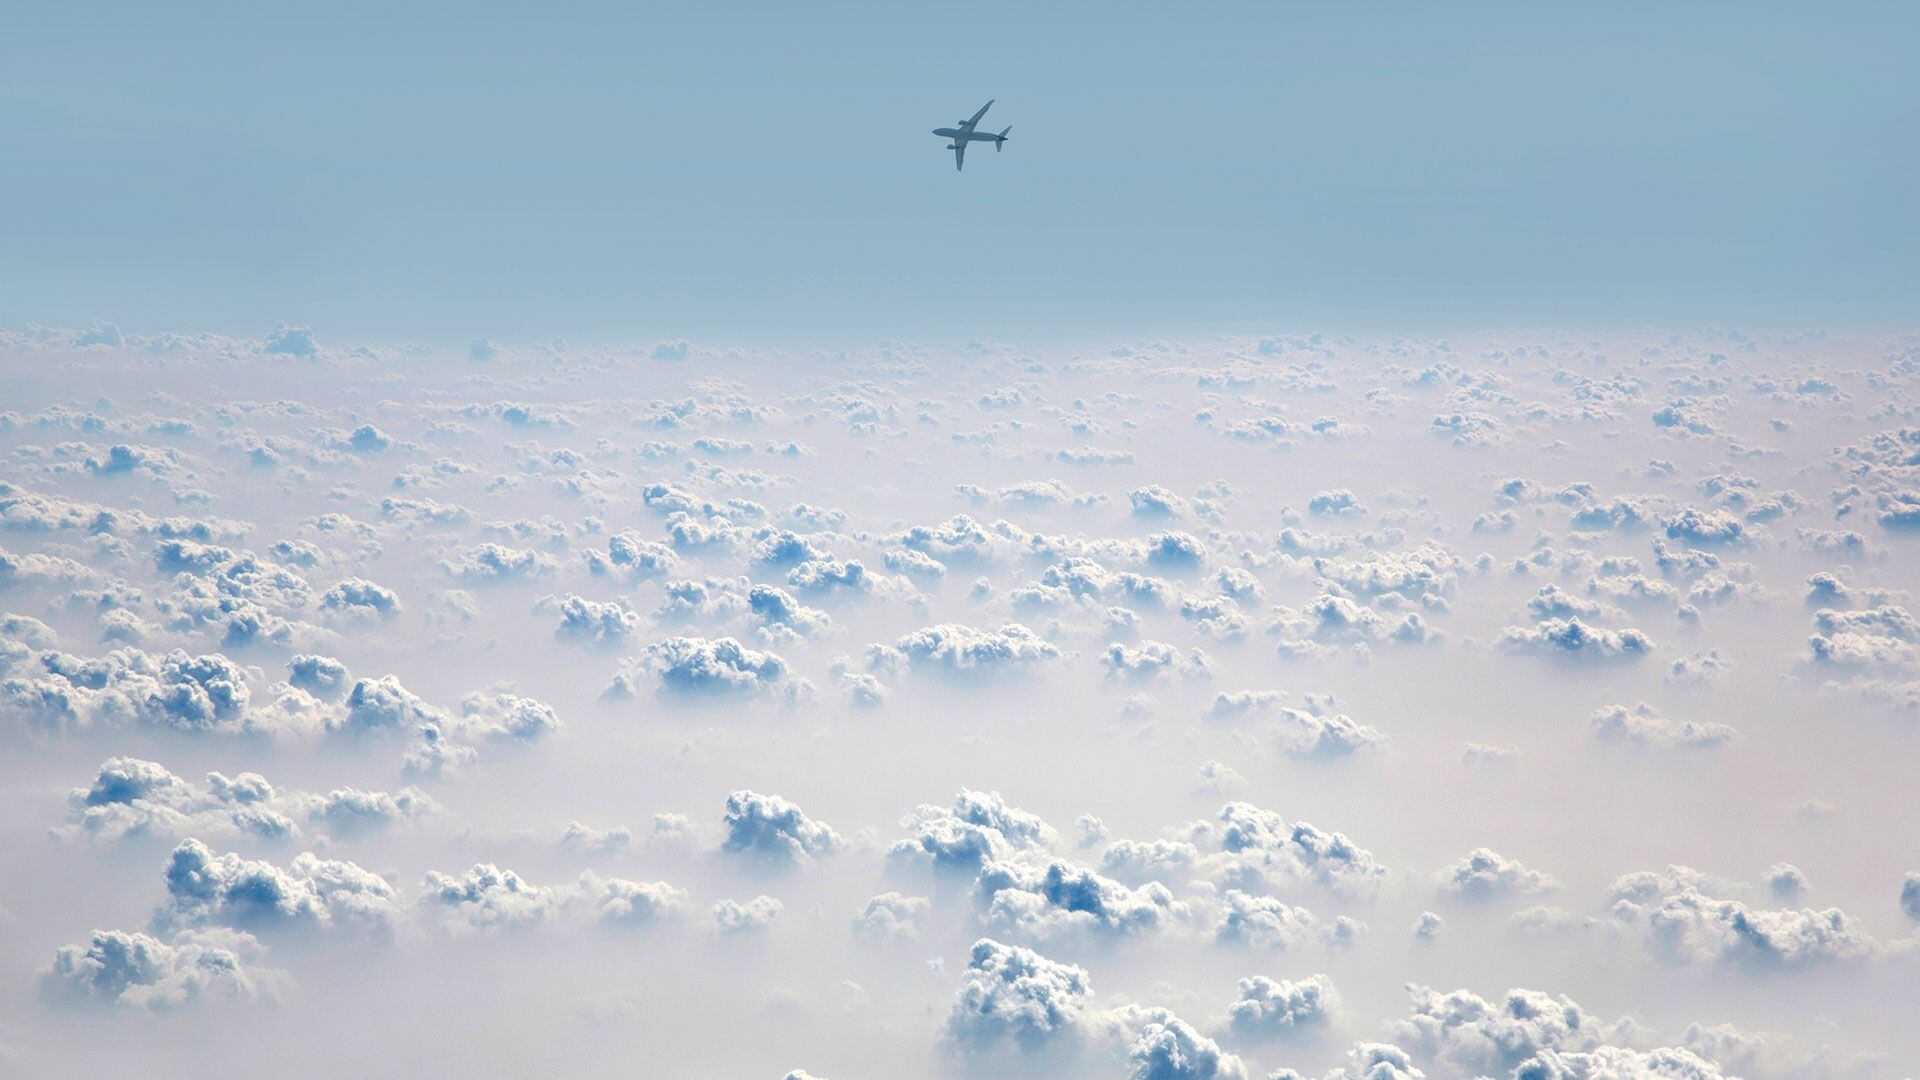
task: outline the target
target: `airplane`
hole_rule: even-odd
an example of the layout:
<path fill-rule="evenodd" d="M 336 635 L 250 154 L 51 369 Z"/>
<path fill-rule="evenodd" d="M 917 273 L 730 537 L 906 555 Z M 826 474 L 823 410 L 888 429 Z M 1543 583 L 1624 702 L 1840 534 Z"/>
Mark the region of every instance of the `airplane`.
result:
<path fill-rule="evenodd" d="M 974 130 L 977 124 L 994 102 L 991 100 L 969 119 L 959 122 L 958 127 L 934 129 L 931 133 L 952 140 L 946 148 L 955 151 L 955 165 L 957 171 L 962 169 L 966 146 L 969 141 L 993 142 L 997 152 L 1001 149 L 1011 129 L 1011 125 L 998 133 L 979 133 Z"/>

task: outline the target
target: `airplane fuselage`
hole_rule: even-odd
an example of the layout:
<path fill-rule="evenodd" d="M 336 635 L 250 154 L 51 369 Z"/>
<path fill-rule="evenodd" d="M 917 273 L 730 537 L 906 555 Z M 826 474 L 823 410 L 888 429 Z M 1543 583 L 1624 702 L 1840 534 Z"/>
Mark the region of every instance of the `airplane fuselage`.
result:
<path fill-rule="evenodd" d="M 933 129 L 932 134 L 954 140 L 977 141 L 985 142 L 998 140 L 1000 136 L 990 132 L 963 132 L 959 128 L 945 128 Z"/>

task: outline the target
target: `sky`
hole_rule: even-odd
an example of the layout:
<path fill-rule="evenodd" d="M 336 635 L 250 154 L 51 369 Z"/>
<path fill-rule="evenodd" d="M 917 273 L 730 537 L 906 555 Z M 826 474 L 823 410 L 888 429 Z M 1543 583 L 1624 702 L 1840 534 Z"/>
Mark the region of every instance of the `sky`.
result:
<path fill-rule="evenodd" d="M 201 330 L 256 336 L 285 321 L 352 340 L 624 340 L 680 337 L 843 346 L 885 338 L 1083 341 L 1088 335 L 1635 325 L 1882 326 L 1902 321 L 1920 287 L 1920 212 L 1911 196 L 1920 75 L 1907 53 L 1920 21 L 1909 4 L 1314 5 L 846 4 L 629 5 L 337 4 L 298 10 L 243 4 L 27 4 L 16 6 L 1 50 L 0 325 L 115 323 L 130 331 Z M 991 127 L 1015 126 L 1003 154 L 976 145 L 963 175 L 930 132 L 992 99 Z"/>

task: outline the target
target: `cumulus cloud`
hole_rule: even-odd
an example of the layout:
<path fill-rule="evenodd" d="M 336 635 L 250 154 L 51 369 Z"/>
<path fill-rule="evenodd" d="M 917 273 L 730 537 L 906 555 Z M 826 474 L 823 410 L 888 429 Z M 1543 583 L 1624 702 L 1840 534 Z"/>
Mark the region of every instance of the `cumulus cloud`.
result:
<path fill-rule="evenodd" d="M 1753 533 L 1749 525 L 1738 516 L 1721 510 L 1705 510 L 1694 507 L 1686 507 L 1663 520 L 1662 527 L 1668 538 L 1699 546 L 1738 546 L 1753 542 Z"/>
<path fill-rule="evenodd" d="M 761 621 L 759 634 L 772 640 L 794 640 L 821 635 L 832 623 L 825 612 L 802 604 L 786 591 L 772 586 L 756 585 L 748 592 L 748 610 Z"/>
<path fill-rule="evenodd" d="M 1277 742 L 1284 753 L 1296 758 L 1329 759 L 1343 757 L 1358 750 L 1379 745 L 1386 737 L 1373 727 L 1356 722 L 1344 714 L 1284 708 L 1276 715 Z"/>
<path fill-rule="evenodd" d="M 1442 873 L 1440 880 L 1443 891 L 1468 899 L 1483 900 L 1509 896 L 1535 894 L 1555 890 L 1560 886 L 1551 876 L 1527 867 L 1518 861 L 1507 858 L 1489 848 L 1482 847 L 1475 850 Z"/>
<path fill-rule="evenodd" d="M 1244 1064 L 1235 1056 L 1221 1049 L 1217 1043 L 1177 1017 L 1169 1016 L 1146 1025 L 1128 1046 L 1129 1080 L 1246 1080 L 1249 1074 Z"/>
<path fill-rule="evenodd" d="M 1240 944 L 1276 950 L 1293 948 L 1322 935 L 1324 931 L 1320 919 L 1306 908 L 1289 904 L 1273 896 L 1249 894 L 1236 888 L 1225 892 L 1219 917 L 1213 926 L 1212 935 L 1219 943 Z"/>
<path fill-rule="evenodd" d="M 807 817 L 798 806 L 780 797 L 741 790 L 728 795 L 723 821 L 724 837 L 721 847 L 724 852 L 752 855 L 782 864 L 795 864 L 832 853 L 842 847 L 843 841 L 830 826 Z"/>
<path fill-rule="evenodd" d="M 1156 609 L 1173 605 L 1177 593 L 1175 587 L 1165 579 L 1128 570 L 1114 570 L 1089 555 L 1072 555 L 1047 567 L 1036 583 L 1013 590 L 1009 597 L 1016 610 L 1050 610 L 1076 603 L 1123 604 Z"/>
<path fill-rule="evenodd" d="M 898 892 L 889 892 L 872 897 L 852 922 L 854 933 L 879 941 L 896 941 L 911 940 L 918 937 L 920 924 L 932 907 L 927 898 L 904 895 Z"/>
<path fill-rule="evenodd" d="M 779 900 L 770 896 L 761 895 L 745 901 L 722 899 L 714 903 L 710 911 L 717 932 L 724 934 L 742 934 L 764 931 L 770 928 L 781 916 L 785 906 Z"/>
<path fill-rule="evenodd" d="M 1645 702 L 1634 706 L 1614 705 L 1595 710 L 1588 723 L 1595 738 L 1604 741 L 1659 747 L 1711 748 L 1732 740 L 1737 734 L 1731 726 L 1722 723 L 1669 719 Z"/>
<path fill-rule="evenodd" d="M 297 839 L 306 829 L 342 836 L 356 836 L 427 817 L 439 809 L 432 799 L 415 787 L 390 792 L 341 787 L 322 793 L 278 790 L 259 774 L 243 773 L 232 777 L 216 772 L 207 775 L 205 785 L 196 785 L 175 775 L 158 762 L 118 756 L 103 763 L 89 786 L 71 791 L 67 823 L 54 831 L 60 837 L 115 841 L 138 837 L 184 838 L 206 834 L 222 834 L 272 840 Z"/>
<path fill-rule="evenodd" d="M 1904 607 L 1889 604 L 1869 609 L 1853 611 L 1822 609 L 1814 617 L 1815 632 L 1807 642 L 1814 663 L 1839 667 L 1864 667 L 1906 664 L 1920 657 L 1920 622 Z"/>
<path fill-rule="evenodd" d="M 615 677 L 612 692 L 617 696 L 635 696 L 643 683 L 649 683 L 664 693 L 692 696 L 725 696 L 766 693 L 796 686 L 788 663 L 776 653 L 749 648 L 730 636 L 714 639 L 681 635 L 649 645 L 642 657 Z"/>
<path fill-rule="evenodd" d="M 1166 518 L 1182 516 L 1188 512 L 1187 501 L 1173 492 L 1159 485 L 1149 485 L 1129 492 L 1127 497 L 1133 516 L 1145 518 Z"/>
<path fill-rule="evenodd" d="M 1165 886 L 1154 881 L 1136 889 L 1064 860 L 1054 859 L 1043 864 L 1035 862 L 987 862 L 975 884 L 975 897 L 982 921 L 1009 934 L 1030 939 L 1042 939 L 1078 931 L 1099 934 L 1141 934 L 1155 931 L 1187 917 L 1190 909 Z"/>
<path fill-rule="evenodd" d="M 1313 975 L 1297 981 L 1277 980 L 1262 976 L 1243 977 L 1238 983 L 1238 997 L 1227 1007 L 1226 1026 L 1236 1037 L 1252 1040 L 1265 1040 L 1324 1025 L 1337 1007 L 1339 999 L 1330 979 L 1324 975 Z"/>
<path fill-rule="evenodd" d="M 1395 551 L 1376 551 L 1337 556 L 1319 554 L 1307 560 L 1307 566 L 1334 592 L 1351 597 L 1382 597 L 1388 594 L 1414 599 L 1445 596 L 1455 590 L 1464 565 L 1457 555 L 1437 544 L 1429 543 L 1418 547 Z"/>
<path fill-rule="evenodd" d="M 50 966 L 41 971 L 42 988 L 56 998 L 97 1002 L 134 1010 L 163 1012 L 210 1000 L 246 1002 L 274 1001 L 281 995 L 284 980 L 280 973 L 256 965 L 265 952 L 249 934 L 227 930 L 184 930 L 164 939 L 136 931 L 96 930 L 86 945 L 62 946 Z"/>
<path fill-rule="evenodd" d="M 890 846 L 889 859 L 906 862 L 924 861 L 937 870 L 977 873 L 987 862 L 1006 861 L 1021 852 L 1045 850 L 1053 845 L 1055 833 L 1041 818 L 1009 805 L 999 793 L 961 790 L 950 807 L 922 804 L 900 822 L 909 835 Z"/>
<path fill-rule="evenodd" d="M 1393 1044 L 1365 1042 L 1355 1045 L 1349 1052 L 1345 1064 L 1323 1075 L 1322 1080 L 1424 1080 L 1427 1074 L 1414 1065 L 1412 1058 L 1403 1050 Z M 1307 1080 L 1295 1070 L 1283 1068 L 1270 1074 L 1268 1080 Z"/>
<path fill-rule="evenodd" d="M 973 1053 L 1011 1046 L 1031 1053 L 1053 1043 L 1083 1038 L 1093 995 L 1091 979 L 1084 968 L 1052 961 L 1031 949 L 983 938 L 973 945 L 958 993 L 946 1021 L 946 1036 L 964 1051 Z"/>
<path fill-rule="evenodd" d="M 289 684 L 304 691 L 321 700 L 336 700 L 345 695 L 351 686 L 348 669 L 343 663 L 330 657 L 312 654 L 299 654 L 289 659 Z"/>
<path fill-rule="evenodd" d="M 1196 844 L 1212 850 L 1196 864 L 1199 870 L 1217 882 L 1248 890 L 1258 891 L 1307 880 L 1346 893 L 1367 892 L 1387 879 L 1387 870 L 1373 855 L 1340 832 L 1328 832 L 1308 822 L 1287 822 L 1279 814 L 1239 801 L 1226 803 L 1214 820 L 1194 823 L 1187 831 Z"/>
<path fill-rule="evenodd" d="M 598 576 L 617 575 L 634 582 L 665 578 L 677 573 L 682 564 L 672 547 L 664 543 L 647 539 L 632 531 L 624 531 L 608 537 L 606 554 L 590 550 L 585 556 L 589 571 Z"/>
<path fill-rule="evenodd" d="M 1499 643 L 1502 648 L 1519 653 L 1600 662 L 1628 661 L 1648 656 L 1655 647 L 1654 641 L 1642 631 L 1631 628 L 1616 630 L 1593 626 L 1576 619 L 1545 619 L 1531 628 L 1507 627 L 1500 634 Z"/>
<path fill-rule="evenodd" d="M 1184 651 L 1163 642 L 1146 641 L 1134 646 L 1118 643 L 1108 646 L 1100 655 L 1100 662 L 1112 678 L 1135 681 L 1140 681 L 1162 676 L 1189 677 L 1205 677 L 1210 673 L 1211 665 L 1205 654 L 1197 650 Z"/>
<path fill-rule="evenodd" d="M 903 667 L 933 670 L 949 674 L 1010 672 L 1026 669 L 1061 657 L 1060 650 L 1020 623 L 1011 623 L 991 632 L 960 624 L 932 625 L 898 638 L 892 645 L 869 646 L 869 663 L 875 670 L 888 671 Z"/>
<path fill-rule="evenodd" d="M 1663 875 L 1644 873 L 1618 878 L 1610 890 L 1613 919 L 1638 934 L 1651 952 L 1676 964 L 1719 963 L 1762 968 L 1789 968 L 1862 959 L 1882 952 L 1884 947 L 1853 917 L 1838 909 L 1767 909 L 1754 907 L 1742 900 L 1710 895 L 1729 891 L 1724 885 L 1681 866 Z"/>
<path fill-rule="evenodd" d="M 560 640 L 602 647 L 616 645 L 638 633 L 643 628 L 643 619 L 622 601 L 600 602 L 576 595 L 568 595 L 552 606 L 560 618 L 560 624 L 554 633 Z"/>
<path fill-rule="evenodd" d="M 217 855 L 201 841 L 189 838 L 174 849 L 164 873 L 168 900 L 155 917 L 156 925 L 187 928 L 215 925 L 262 933 L 335 930 L 370 937 L 388 937 L 399 911 L 399 895 L 385 879 L 350 862 L 320 859 L 311 853 L 301 854 L 284 870 L 268 862 L 247 860 L 233 853 Z"/>
<path fill-rule="evenodd" d="M 1604 1022 L 1568 998 L 1526 989 L 1514 989 L 1495 1002 L 1463 989 L 1446 993 L 1411 983 L 1407 988 L 1412 998 L 1410 1016 L 1391 1025 L 1388 1032 L 1394 1041 L 1426 1057 L 1451 1065 L 1466 1074 L 1504 1072 L 1547 1051 L 1584 1051 L 1633 1038 L 1637 1030 L 1626 1022 Z"/>
<path fill-rule="evenodd" d="M 65 730 L 133 723 L 193 732 L 254 730 L 259 724 L 248 708 L 253 695 L 248 673 L 223 654 L 191 655 L 179 649 L 158 657 L 134 648 L 121 648 L 91 660 L 53 651 L 36 657 L 39 673 L 0 679 L 0 699 L 7 713 L 37 729 Z"/>
<path fill-rule="evenodd" d="M 1615 1046 L 1603 1046 L 1587 1052 L 1566 1052 L 1547 1050 L 1529 1059 L 1514 1070 L 1516 1080 L 1604 1080 L 1615 1077 L 1633 1077 L 1648 1080 L 1720 1080 L 1724 1075 L 1718 1066 L 1684 1049 L 1668 1047 L 1646 1050 Z"/>
<path fill-rule="evenodd" d="M 555 890 L 533 885 L 514 872 L 491 863 L 477 863 L 462 875 L 454 876 L 435 871 L 427 873 L 422 903 L 444 909 L 448 928 L 461 933 L 518 929 L 537 925 L 555 917 L 564 898 Z"/>
<path fill-rule="evenodd" d="M 442 562 L 442 568 L 449 575 L 461 581 L 476 584 L 507 581 L 547 575 L 554 570 L 554 560 L 544 553 L 486 542 Z"/>
<path fill-rule="evenodd" d="M 1278 638 L 1278 650 L 1287 655 L 1311 655 L 1340 645 L 1363 646 L 1375 643 L 1418 644 L 1429 640 L 1436 634 L 1418 611 L 1396 616 L 1386 614 L 1342 596 L 1324 594 L 1298 607 L 1276 606 L 1266 631 Z"/>

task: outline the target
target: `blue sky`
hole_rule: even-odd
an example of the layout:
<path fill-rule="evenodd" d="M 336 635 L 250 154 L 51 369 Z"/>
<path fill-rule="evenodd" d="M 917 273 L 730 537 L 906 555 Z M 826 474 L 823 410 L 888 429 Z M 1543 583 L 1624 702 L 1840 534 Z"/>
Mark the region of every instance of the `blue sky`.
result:
<path fill-rule="evenodd" d="M 1424 330 L 1534 324 L 1882 324 L 1909 319 L 1920 284 L 1920 201 L 1914 199 L 1920 70 L 1908 53 L 1920 20 L 1912 5 L 1428 5 L 699 5 L 374 5 L 348 2 L 301 9 L 247 4 L 21 4 L 0 47 L 0 323 L 116 321 L 128 330 L 205 329 L 255 334 L 285 319 L 330 337 L 443 341 L 689 337 L 850 344 L 885 336 L 1053 338 L 1297 329 Z M 1016 126 L 1004 155 L 977 146 L 960 176 L 929 129 L 961 118 L 992 96 L 991 127 Z"/>

